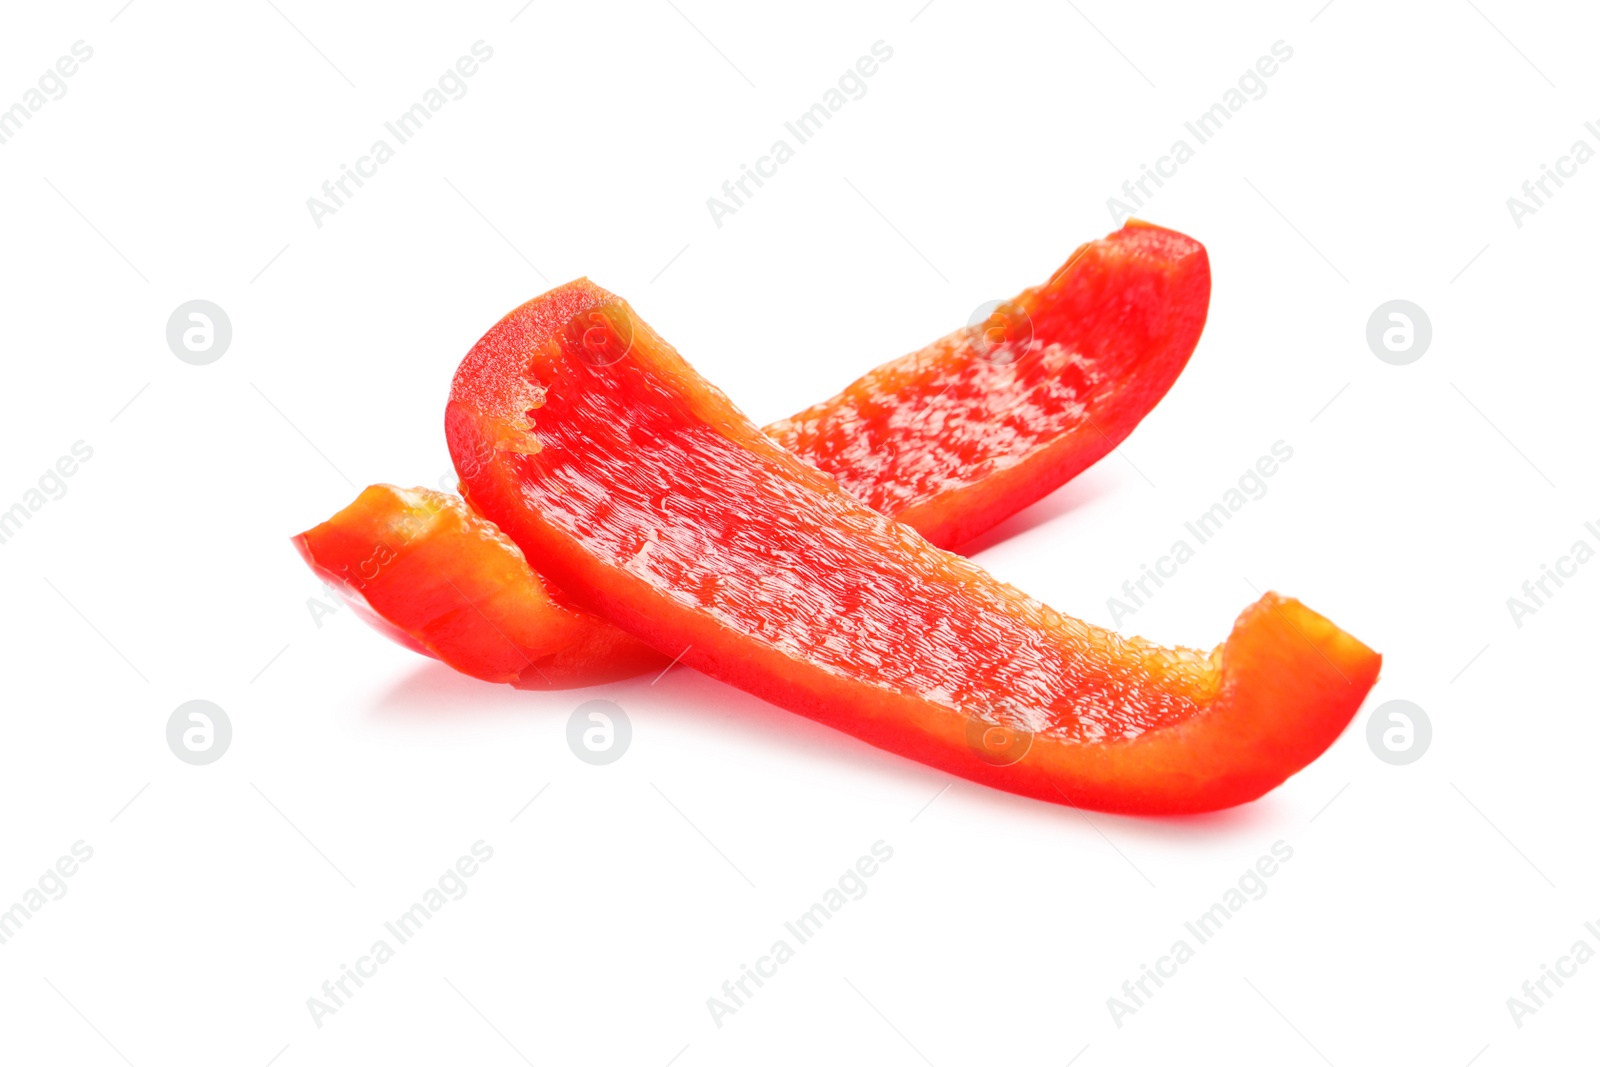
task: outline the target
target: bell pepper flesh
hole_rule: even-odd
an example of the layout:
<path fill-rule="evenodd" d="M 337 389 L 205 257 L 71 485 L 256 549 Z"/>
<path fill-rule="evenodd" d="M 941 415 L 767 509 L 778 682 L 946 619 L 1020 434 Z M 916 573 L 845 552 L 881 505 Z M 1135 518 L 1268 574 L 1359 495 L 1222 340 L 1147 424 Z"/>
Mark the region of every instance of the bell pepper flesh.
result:
<path fill-rule="evenodd" d="M 1070 480 L 1119 444 L 1170 388 L 1198 342 L 1209 303 L 1210 271 L 1204 247 L 1183 234 L 1134 221 L 1104 239 L 1084 244 L 1044 285 L 1026 290 L 982 321 L 871 371 L 835 397 L 765 428 L 770 437 L 836 479 L 869 506 L 909 524 L 941 548 L 962 545 Z M 531 688 L 590 685 L 664 667 L 669 661 L 592 615 L 562 602 L 490 522 L 431 490 L 372 486 L 347 508 L 294 540 L 305 561 L 386 634 L 474 676 Z M 372 568 L 372 557 L 413 555 L 427 560 L 423 566 Z"/>
<path fill-rule="evenodd" d="M 428 489 L 372 485 L 332 518 L 292 539 L 305 561 L 348 602 L 364 620 L 405 647 L 439 659 L 472 677 L 542 689 L 593 685 L 663 668 L 669 663 L 651 648 L 590 613 L 567 605 L 528 565 L 521 550 L 488 521 L 474 513 L 459 496 Z"/>
<path fill-rule="evenodd" d="M 1347 725 L 1376 678 L 1381 657 L 1298 602 L 1269 594 L 1242 614 L 1227 641 L 1209 653 L 1124 638 L 1056 612 L 869 506 L 759 430 L 615 296 L 579 280 L 515 309 L 483 337 L 457 370 L 445 421 L 451 453 L 468 500 L 522 548 L 534 565 L 581 604 L 667 655 L 765 699 L 901 755 L 1010 792 L 1109 812 L 1168 814 L 1215 810 L 1257 798 L 1317 757 Z"/>
<path fill-rule="evenodd" d="M 869 506 L 914 527 L 932 544 L 955 549 L 1073 478 L 1120 444 L 1172 386 L 1198 341 L 1207 315 L 1211 285 L 1208 259 L 1202 245 L 1181 233 L 1134 221 L 1106 238 L 1081 246 L 1049 281 L 996 308 L 986 321 L 956 332 L 862 377 L 837 396 L 767 428 L 771 438 L 833 477 Z"/>

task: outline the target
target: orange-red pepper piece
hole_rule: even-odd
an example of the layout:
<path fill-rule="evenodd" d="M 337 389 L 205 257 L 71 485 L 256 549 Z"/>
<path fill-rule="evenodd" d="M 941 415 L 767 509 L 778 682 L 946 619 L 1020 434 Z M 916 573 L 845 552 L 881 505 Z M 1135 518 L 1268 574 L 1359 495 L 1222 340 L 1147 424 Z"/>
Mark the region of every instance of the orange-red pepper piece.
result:
<path fill-rule="evenodd" d="M 762 433 L 619 299 L 584 280 L 553 290 L 510 313 L 485 335 L 458 367 L 445 420 L 451 452 L 470 503 L 519 545 L 534 565 L 584 606 L 663 653 L 729 683 L 891 751 L 1010 792 L 1107 811 L 1164 814 L 1215 810 L 1258 798 L 1323 752 L 1349 722 L 1376 678 L 1382 658 L 1299 602 L 1268 594 L 1242 614 L 1227 641 L 1209 653 L 1128 639 L 1057 612 L 870 507 Z M 1006 373 L 1005 364 L 973 374 Z"/>
<path fill-rule="evenodd" d="M 988 319 L 875 369 L 834 397 L 766 428 L 770 437 L 832 476 L 871 507 L 900 519 L 943 548 L 961 545 L 1073 478 L 1120 443 L 1170 388 L 1198 342 L 1207 312 L 1211 280 L 1205 249 L 1190 237 L 1146 224 L 1134 223 L 1081 247 L 1049 281 L 996 308 Z M 668 660 L 552 591 L 494 526 L 445 493 L 372 485 L 334 517 L 295 538 L 296 547 L 319 575 L 342 590 L 380 630 L 475 677 L 538 688 L 594 684 L 665 666 Z"/>

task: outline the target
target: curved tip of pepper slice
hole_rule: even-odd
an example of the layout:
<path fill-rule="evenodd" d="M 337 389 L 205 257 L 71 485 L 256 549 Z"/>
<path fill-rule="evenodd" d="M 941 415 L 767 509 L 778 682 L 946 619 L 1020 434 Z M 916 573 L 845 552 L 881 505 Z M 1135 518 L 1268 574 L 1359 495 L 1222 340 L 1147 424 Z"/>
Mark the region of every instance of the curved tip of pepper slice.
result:
<path fill-rule="evenodd" d="M 352 503 L 326 521 L 291 539 L 301 557 L 369 624 L 404 647 L 438 659 L 465 674 L 526 689 L 551 689 L 600 684 L 666 665 L 667 659 L 596 617 L 567 607 L 527 564 L 521 550 L 490 523 L 470 511 L 460 497 L 424 488 L 403 489 L 380 483 L 366 488 Z"/>
<path fill-rule="evenodd" d="M 1382 656 L 1297 600 L 1270 591 L 1240 614 L 1228 639 L 1212 653 L 1217 696 L 1203 712 L 1127 741 L 1104 743 L 1089 761 L 1077 761 L 1073 784 L 1063 788 L 1059 776 L 1049 786 L 1056 796 L 1074 805 L 1128 814 L 1193 814 L 1235 806 L 1261 797 L 1320 756 L 1348 726 L 1378 677 Z M 1040 769 L 1049 767 L 1050 753 L 1040 751 Z M 1019 775 L 1035 769 L 1017 765 Z"/>
<path fill-rule="evenodd" d="M 1218 810 L 1257 799 L 1318 757 L 1347 726 L 1378 676 L 1380 656 L 1299 602 L 1269 593 L 1240 616 L 1229 639 L 1210 654 L 1157 646 L 1064 617 L 872 510 L 762 434 L 619 299 L 582 280 L 523 305 L 488 333 L 458 370 L 446 419 L 451 449 L 470 499 L 582 603 L 658 649 L 681 649 L 684 663 L 888 750 L 1010 792 L 1114 813 L 1172 815 Z M 632 359 L 601 369 L 583 353 L 591 323 L 606 345 L 625 335 Z M 669 483 L 681 489 L 683 510 L 664 515 L 648 502 Z M 537 451 L 501 446 L 507 424 L 542 441 Z M 544 405 L 526 404 L 529 384 L 537 384 Z"/>

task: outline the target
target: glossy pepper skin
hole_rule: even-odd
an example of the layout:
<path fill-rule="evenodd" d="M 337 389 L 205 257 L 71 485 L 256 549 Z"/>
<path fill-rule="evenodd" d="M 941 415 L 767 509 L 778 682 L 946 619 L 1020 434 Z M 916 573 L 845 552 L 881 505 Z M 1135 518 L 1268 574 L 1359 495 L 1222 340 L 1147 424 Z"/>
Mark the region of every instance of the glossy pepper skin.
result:
<path fill-rule="evenodd" d="M 1085 244 L 1045 283 L 996 308 L 989 318 L 869 372 L 831 399 L 765 428 L 771 438 L 828 474 L 870 506 L 917 529 L 934 544 L 955 548 L 1067 482 L 1119 444 L 1170 388 L 1196 346 L 1206 318 L 1210 289 L 1209 261 L 1201 244 L 1175 231 L 1135 222 L 1105 238 Z M 490 522 L 430 491 L 373 486 L 342 512 L 294 540 L 310 566 L 345 593 L 380 630 L 475 677 L 536 688 L 594 684 L 665 666 L 669 662 L 552 591 Z M 397 567 L 363 578 L 373 554 L 425 556 L 426 567 Z"/>
<path fill-rule="evenodd" d="M 1164 815 L 1215 810 L 1258 798 L 1323 752 L 1349 722 L 1377 676 L 1381 657 L 1298 602 L 1269 594 L 1243 613 L 1227 641 L 1209 653 L 1133 640 L 1062 615 L 871 508 L 761 432 L 616 297 L 580 280 L 522 305 L 489 331 L 458 368 L 445 418 L 451 452 L 468 499 L 574 599 L 653 647 L 724 681 L 893 752 L 1014 793 L 1106 811 Z"/>

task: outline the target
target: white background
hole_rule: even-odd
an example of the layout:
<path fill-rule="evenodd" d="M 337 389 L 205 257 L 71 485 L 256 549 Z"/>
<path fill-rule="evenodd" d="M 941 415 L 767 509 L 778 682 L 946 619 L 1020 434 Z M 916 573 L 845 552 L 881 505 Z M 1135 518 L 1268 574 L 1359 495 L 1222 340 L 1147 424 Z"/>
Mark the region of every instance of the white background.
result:
<path fill-rule="evenodd" d="M 1 1059 L 22 1064 L 527 1063 L 737 1064 L 1532 1063 L 1592 1058 L 1600 963 L 1588 964 L 1518 1029 L 1505 1002 L 1600 920 L 1600 868 L 1593 853 L 1597 562 L 1516 627 L 1505 602 L 1600 519 L 1594 471 L 1596 161 L 1518 228 L 1505 202 L 1600 119 L 1593 12 L 1500 0 L 1199 5 L 901 3 L 744 5 L 707 0 L 355 5 L 107 1 L 10 8 L 0 40 L 0 106 L 10 106 L 78 39 L 95 55 L 0 151 L 5 382 L 0 510 L 81 439 L 95 454 L 0 552 L 5 680 L 0 909 L 16 902 L 79 839 L 95 854 L 0 952 Z M 984 790 L 861 745 L 684 669 L 582 693 L 524 693 L 472 681 L 385 642 L 346 610 L 315 622 L 307 600 L 326 596 L 287 541 L 377 481 L 434 485 L 449 471 L 441 412 L 455 362 L 502 313 L 551 285 L 585 274 L 618 293 L 760 422 L 829 395 L 866 369 L 964 324 L 973 307 L 1044 279 L 1079 243 L 1115 228 L 1105 203 L 1281 39 L 1294 57 L 1138 214 L 1203 240 L 1215 275 L 1209 326 L 1184 377 L 1120 451 L 979 546 L 986 567 L 1068 612 L 1108 625 L 1107 601 L 1280 438 L 1295 458 L 1124 630 L 1197 646 L 1220 641 L 1256 586 L 1296 595 L 1385 654 L 1384 674 L 1355 724 L 1323 758 L 1260 802 L 1210 817 L 1167 820 L 1088 815 Z M 705 1005 L 878 839 L 895 855 L 816 939 L 719 1029 Z M 1107 1000 L 1281 839 L 1295 851 L 1256 900 L 1119 1029 Z M 830 124 L 719 230 L 704 204 L 881 39 L 895 54 Z M 305 1005 L 480 838 L 495 850 L 468 887 L 319 1029 Z M 305 205 L 480 38 L 495 54 L 426 128 L 319 229 Z M 581 764 L 564 743 L 568 714 L 596 695 L 627 709 L 633 747 L 608 768 Z M 192 768 L 166 748 L 167 716 L 194 697 L 225 707 L 235 736 L 220 762 Z M 1420 362 L 1389 367 L 1366 348 L 1368 314 L 1393 297 L 1423 306 L 1435 336 Z M 1386 766 L 1364 740 L 1370 710 L 1399 697 L 1427 710 L 1435 739 L 1420 762 Z M 222 305 L 235 334 L 223 359 L 190 367 L 167 350 L 167 316 L 195 297 Z"/>

